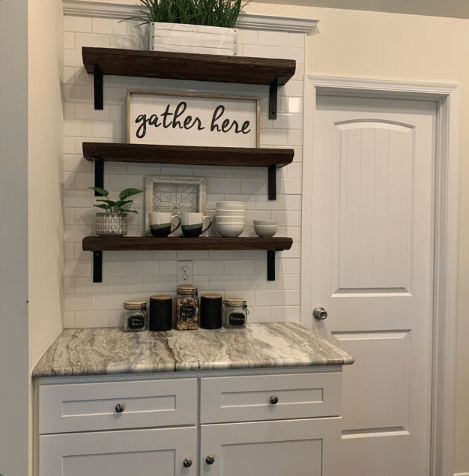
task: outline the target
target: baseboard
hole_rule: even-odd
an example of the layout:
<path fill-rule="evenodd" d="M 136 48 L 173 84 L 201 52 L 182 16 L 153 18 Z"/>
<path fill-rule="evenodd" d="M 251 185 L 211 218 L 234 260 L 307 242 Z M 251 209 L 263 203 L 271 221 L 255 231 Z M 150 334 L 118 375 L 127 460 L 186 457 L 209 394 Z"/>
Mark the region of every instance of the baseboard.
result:
<path fill-rule="evenodd" d="M 465 472 L 467 473 L 454 473 L 454 475 L 452 476 L 469 476 L 469 472 Z"/>

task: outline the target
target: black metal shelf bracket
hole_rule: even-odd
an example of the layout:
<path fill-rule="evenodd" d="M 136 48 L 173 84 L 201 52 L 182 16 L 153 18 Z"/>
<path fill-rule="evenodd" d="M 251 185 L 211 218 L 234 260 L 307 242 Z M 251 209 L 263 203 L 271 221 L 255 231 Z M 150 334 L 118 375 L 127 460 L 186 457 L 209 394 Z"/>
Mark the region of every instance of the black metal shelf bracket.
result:
<path fill-rule="evenodd" d="M 103 75 L 101 67 L 97 64 L 93 64 L 94 84 L 94 110 L 103 110 Z"/>
<path fill-rule="evenodd" d="M 274 80 L 269 87 L 269 119 L 273 120 L 277 119 L 278 99 L 278 89 L 285 81 L 285 76 L 277 76 Z"/>
<path fill-rule="evenodd" d="M 104 160 L 99 156 L 93 156 L 94 161 L 95 177 L 95 185 L 93 186 L 103 189 L 104 187 Z M 95 196 L 100 196 L 100 194 L 99 193 L 95 191 Z"/>
<path fill-rule="evenodd" d="M 103 262 L 102 251 L 93 251 L 93 283 L 102 283 L 102 270 Z"/>
<path fill-rule="evenodd" d="M 267 280 L 270 281 L 275 281 L 275 251 L 273 250 L 267 250 Z"/>
<path fill-rule="evenodd" d="M 271 200 L 276 200 L 276 179 L 277 167 L 275 164 L 268 167 L 268 199 Z"/>

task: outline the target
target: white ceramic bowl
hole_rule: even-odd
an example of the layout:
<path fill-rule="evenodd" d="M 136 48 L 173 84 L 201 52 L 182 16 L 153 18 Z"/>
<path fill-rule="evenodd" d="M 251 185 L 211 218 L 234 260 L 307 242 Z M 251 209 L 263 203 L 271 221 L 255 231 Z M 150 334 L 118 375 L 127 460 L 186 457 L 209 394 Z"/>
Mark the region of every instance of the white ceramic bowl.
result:
<path fill-rule="evenodd" d="M 254 230 L 256 234 L 260 237 L 273 237 L 276 233 L 278 229 L 278 225 L 258 225 L 254 224 Z"/>
<path fill-rule="evenodd" d="M 220 234 L 224 237 L 238 237 L 244 230 L 245 225 L 244 222 L 242 223 L 220 223 L 222 224 L 217 223 L 217 229 Z"/>
<path fill-rule="evenodd" d="M 244 210 L 245 208 L 245 204 L 244 202 L 234 201 L 219 201 L 221 202 L 217 202 L 217 209 L 221 209 L 228 210 L 226 209 L 233 210 L 240 210 L 240 209 Z"/>
<path fill-rule="evenodd" d="M 231 210 L 217 209 L 216 212 L 216 216 L 234 217 L 236 216 L 244 218 L 245 214 L 245 211 L 243 210 Z"/>
<path fill-rule="evenodd" d="M 234 216 L 216 216 L 216 223 L 245 223 L 244 217 Z"/>
<path fill-rule="evenodd" d="M 253 225 L 268 226 L 277 226 L 278 228 L 278 220 L 253 220 Z"/>

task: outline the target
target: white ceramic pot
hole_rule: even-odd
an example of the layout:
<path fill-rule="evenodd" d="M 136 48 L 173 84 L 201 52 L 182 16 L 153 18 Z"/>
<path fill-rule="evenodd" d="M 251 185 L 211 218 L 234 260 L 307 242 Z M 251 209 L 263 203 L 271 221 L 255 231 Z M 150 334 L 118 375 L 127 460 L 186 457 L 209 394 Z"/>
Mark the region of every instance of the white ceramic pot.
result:
<path fill-rule="evenodd" d="M 157 22 L 151 22 L 149 28 L 149 50 L 162 51 L 203 54 L 229 55 L 230 56 L 237 55 L 238 47 L 238 29 L 198 25 L 181 24 Z"/>
<path fill-rule="evenodd" d="M 122 214 L 114 213 L 109 214 L 107 213 L 96 213 L 96 235 L 117 236 L 122 236 L 127 234 L 127 214 L 121 213 Z"/>
<path fill-rule="evenodd" d="M 245 224 L 243 223 L 217 223 L 217 229 L 220 235 L 224 237 L 238 237 L 244 230 Z"/>
<path fill-rule="evenodd" d="M 244 209 L 238 210 L 228 210 L 230 209 L 225 210 L 221 209 L 217 209 L 216 212 L 216 216 L 238 217 L 242 217 L 244 220 L 245 215 L 245 211 Z"/>

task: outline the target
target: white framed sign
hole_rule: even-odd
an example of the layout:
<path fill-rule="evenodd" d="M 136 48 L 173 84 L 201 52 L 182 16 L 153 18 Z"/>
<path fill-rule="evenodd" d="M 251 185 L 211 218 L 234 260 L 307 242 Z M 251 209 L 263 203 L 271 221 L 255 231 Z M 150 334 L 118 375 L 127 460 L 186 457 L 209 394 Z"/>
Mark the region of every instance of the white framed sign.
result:
<path fill-rule="evenodd" d="M 127 90 L 127 142 L 134 144 L 149 144 L 172 145 L 255 148 L 259 147 L 260 113 L 259 97 L 249 96 L 231 96 L 197 93 L 149 91 Z"/>

